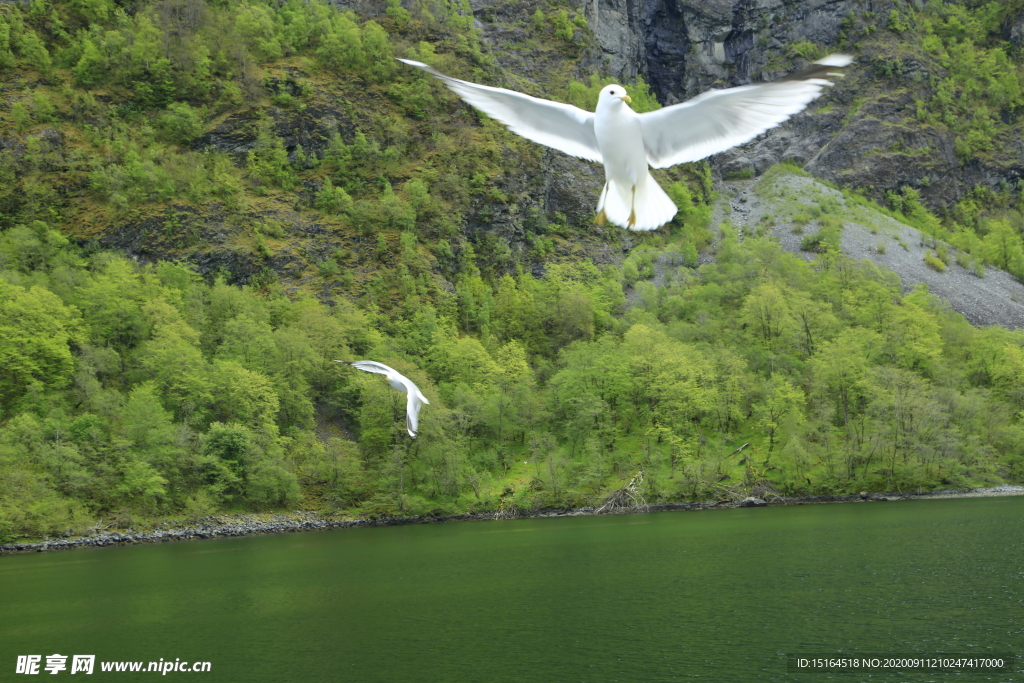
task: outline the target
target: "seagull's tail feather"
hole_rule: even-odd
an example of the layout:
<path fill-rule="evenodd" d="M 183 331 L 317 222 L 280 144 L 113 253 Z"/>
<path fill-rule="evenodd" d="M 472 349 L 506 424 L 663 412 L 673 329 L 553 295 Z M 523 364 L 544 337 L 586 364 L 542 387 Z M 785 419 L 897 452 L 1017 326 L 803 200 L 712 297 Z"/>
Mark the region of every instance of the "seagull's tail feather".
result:
<path fill-rule="evenodd" d="M 652 231 L 672 220 L 677 211 L 676 205 L 648 172 L 646 178 L 634 188 L 631 184 L 609 179 L 597 210 L 599 218 L 603 215 L 608 221 L 618 226 L 636 231 Z"/>

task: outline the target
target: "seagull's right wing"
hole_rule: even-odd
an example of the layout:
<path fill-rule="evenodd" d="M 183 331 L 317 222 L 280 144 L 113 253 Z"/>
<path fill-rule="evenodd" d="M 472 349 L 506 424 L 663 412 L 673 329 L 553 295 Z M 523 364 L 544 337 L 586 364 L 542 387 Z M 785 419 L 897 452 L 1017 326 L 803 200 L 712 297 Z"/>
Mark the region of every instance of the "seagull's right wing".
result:
<path fill-rule="evenodd" d="M 422 62 L 399 58 L 402 62 L 423 70 L 442 81 L 466 102 L 507 126 L 509 130 L 523 137 L 573 156 L 597 162 L 602 161 L 593 126 L 594 114 L 570 105 L 541 99 L 506 89 L 471 83 L 442 74 Z"/>
<path fill-rule="evenodd" d="M 351 362 L 341 361 L 334 361 L 348 364 L 355 368 L 369 372 L 386 375 L 390 373 L 398 374 L 397 372 L 388 366 L 374 361 L 355 361 Z"/>
<path fill-rule="evenodd" d="M 664 168 L 685 162 L 696 161 L 749 141 L 766 130 L 781 123 L 802 110 L 826 88 L 831 85 L 832 70 L 848 65 L 853 59 L 847 55 L 834 54 L 814 63 L 805 71 L 772 82 L 708 91 L 682 103 L 639 115 L 649 165 L 655 168 Z"/>
<path fill-rule="evenodd" d="M 418 430 L 418 415 L 423 404 L 429 405 L 429 402 L 413 381 L 403 375 L 398 374 L 397 379 L 405 386 L 405 390 L 407 394 L 407 429 L 411 437 L 416 437 Z"/>
<path fill-rule="evenodd" d="M 422 404 L 427 402 L 419 400 L 422 396 L 419 391 L 412 382 L 407 381 L 407 386 L 411 386 L 412 390 L 408 391 L 407 406 L 407 431 L 411 437 L 416 437 L 418 430 L 418 417 Z"/>

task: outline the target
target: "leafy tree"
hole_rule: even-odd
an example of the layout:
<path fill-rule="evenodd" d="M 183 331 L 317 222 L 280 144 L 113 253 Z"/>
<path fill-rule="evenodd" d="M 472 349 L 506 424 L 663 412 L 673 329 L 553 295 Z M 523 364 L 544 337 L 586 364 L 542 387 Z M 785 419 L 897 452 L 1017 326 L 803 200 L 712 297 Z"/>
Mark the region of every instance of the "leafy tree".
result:
<path fill-rule="evenodd" d="M 341 12 L 331 16 L 317 51 L 317 56 L 324 65 L 336 71 L 345 70 L 360 70 L 366 62 L 366 58 L 363 48 L 363 38 L 351 12 Z"/>
<path fill-rule="evenodd" d="M 804 399 L 804 394 L 784 378 L 773 375 L 765 384 L 765 393 L 763 401 L 755 407 L 755 413 L 758 418 L 758 423 L 767 435 L 769 440 L 769 457 L 774 449 L 777 433 L 783 421 L 789 416 L 799 411 Z"/>
<path fill-rule="evenodd" d="M 69 342 L 81 340 L 77 316 L 49 291 L 36 286 L 26 289 L 0 279 L 0 407 L 9 409 L 30 387 L 59 387 L 65 385 L 70 377 L 74 367 Z"/>
<path fill-rule="evenodd" d="M 821 344 L 818 350 L 812 357 L 810 362 L 814 373 L 815 390 L 818 395 L 831 400 L 837 409 L 837 414 L 844 424 L 849 422 L 852 414 L 861 408 L 861 402 L 865 394 L 862 381 L 869 366 L 869 358 L 875 353 L 880 341 L 878 335 L 868 330 L 849 327 L 832 340 Z"/>
<path fill-rule="evenodd" d="M 315 207 L 329 214 L 339 215 L 346 214 L 352 211 L 353 207 L 353 201 L 344 188 L 334 186 L 329 177 L 324 182 L 322 189 L 316 194 Z"/>
<path fill-rule="evenodd" d="M 235 422 L 256 430 L 263 430 L 276 433 L 275 421 L 279 410 L 279 400 L 270 381 L 261 373 L 248 370 L 239 363 L 229 360 L 216 360 L 213 364 L 211 376 L 213 392 L 213 400 L 211 404 L 211 413 L 215 420 L 223 422 Z"/>
<path fill-rule="evenodd" d="M 88 88 L 103 81 L 107 67 L 107 59 L 94 42 L 87 37 L 82 42 L 82 54 L 72 71 L 76 82 L 80 87 Z"/>
<path fill-rule="evenodd" d="M 792 328 L 793 324 L 786 295 L 782 289 L 771 283 L 764 283 L 754 288 L 744 301 L 744 317 L 753 328 L 755 338 L 769 350 L 773 351 L 783 342 L 782 338 Z"/>
<path fill-rule="evenodd" d="M 28 64 L 43 73 L 48 74 L 52 68 L 52 60 L 49 52 L 36 32 L 28 27 L 24 27 L 14 37 L 19 53 Z"/>
<path fill-rule="evenodd" d="M 281 139 L 274 133 L 270 121 L 261 122 L 260 131 L 254 149 L 248 153 L 247 168 L 250 175 L 261 185 L 271 185 L 286 190 L 292 189 L 296 183 L 294 171 L 289 163 L 288 156 Z"/>
<path fill-rule="evenodd" d="M 80 502 L 63 496 L 54 489 L 38 469 L 13 457 L 9 450 L 0 445 L 0 541 L 14 541 L 20 536 L 37 537 L 60 534 L 67 531 L 79 531 L 86 525 L 88 518 L 85 508 Z"/>
<path fill-rule="evenodd" d="M 160 126 L 163 133 L 169 140 L 181 144 L 187 144 L 191 142 L 202 134 L 204 126 L 203 120 L 205 112 L 193 108 L 184 102 L 171 103 L 160 119 Z"/>

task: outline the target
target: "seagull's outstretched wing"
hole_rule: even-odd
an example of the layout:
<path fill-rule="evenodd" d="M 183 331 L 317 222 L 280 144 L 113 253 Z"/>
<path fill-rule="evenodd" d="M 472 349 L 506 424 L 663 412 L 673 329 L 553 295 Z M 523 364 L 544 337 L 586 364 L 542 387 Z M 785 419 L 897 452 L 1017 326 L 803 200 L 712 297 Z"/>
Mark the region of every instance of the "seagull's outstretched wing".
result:
<path fill-rule="evenodd" d="M 334 362 L 344 363 L 361 370 L 386 375 L 392 373 L 398 375 L 397 371 L 383 364 L 372 361 L 358 361 L 350 362 L 337 360 Z"/>
<path fill-rule="evenodd" d="M 853 60 L 849 55 L 834 54 L 820 60 L 804 71 L 773 82 L 705 92 L 685 102 L 639 115 L 649 164 L 655 168 L 666 168 L 677 164 L 699 160 L 748 141 L 770 128 L 781 123 L 802 110 L 830 84 L 830 69 L 845 67 Z"/>
<path fill-rule="evenodd" d="M 471 105 L 504 124 L 513 132 L 533 141 L 553 148 L 575 157 L 600 162 L 602 157 L 598 148 L 593 125 L 594 114 L 571 105 L 540 99 L 510 90 L 471 83 L 442 74 L 421 62 L 405 59 L 398 60 L 423 70 L 444 82 L 446 86 Z"/>

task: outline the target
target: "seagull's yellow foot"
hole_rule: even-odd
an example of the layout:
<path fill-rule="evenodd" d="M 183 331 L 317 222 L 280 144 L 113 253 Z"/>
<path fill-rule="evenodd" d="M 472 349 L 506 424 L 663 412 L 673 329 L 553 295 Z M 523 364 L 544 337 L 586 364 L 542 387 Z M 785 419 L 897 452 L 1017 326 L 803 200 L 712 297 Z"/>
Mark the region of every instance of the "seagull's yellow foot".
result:
<path fill-rule="evenodd" d="M 636 218 L 635 211 L 631 211 L 628 221 L 628 225 L 629 229 L 634 227 L 636 222 Z"/>
<path fill-rule="evenodd" d="M 602 209 L 596 217 L 595 221 L 597 225 L 604 225 L 607 220 L 606 212 Z"/>

